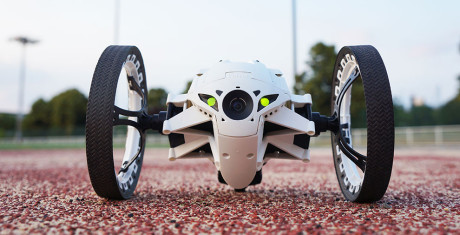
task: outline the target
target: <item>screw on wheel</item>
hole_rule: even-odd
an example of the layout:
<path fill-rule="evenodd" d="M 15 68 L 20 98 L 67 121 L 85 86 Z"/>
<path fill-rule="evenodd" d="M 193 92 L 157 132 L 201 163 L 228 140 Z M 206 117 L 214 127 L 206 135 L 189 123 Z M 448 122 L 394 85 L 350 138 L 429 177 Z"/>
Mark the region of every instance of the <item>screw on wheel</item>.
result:
<path fill-rule="evenodd" d="M 352 46 L 342 48 L 338 54 L 333 74 L 332 95 L 331 103 L 333 116 L 337 118 L 339 128 L 331 133 L 332 146 L 335 169 L 341 190 L 347 200 L 357 202 L 373 202 L 382 198 L 388 186 L 391 174 L 394 154 L 394 120 L 391 90 L 385 66 L 377 50 L 371 46 Z M 362 79 L 366 107 L 367 131 L 367 154 L 362 154 L 353 148 L 353 139 L 351 131 L 352 123 L 350 112 L 352 84 L 359 79 Z"/>
<path fill-rule="evenodd" d="M 131 46 L 109 46 L 100 57 L 93 76 L 88 102 L 86 126 L 86 146 L 88 170 L 93 188 L 99 196 L 111 199 L 127 199 L 132 195 L 139 179 L 145 147 L 145 129 L 140 125 L 147 111 L 147 88 L 145 71 L 141 54 L 137 47 Z M 127 126 L 125 148 L 122 164 L 119 170 L 115 171 L 113 152 L 113 126 Z M 128 85 L 127 109 L 115 105 L 115 98 L 119 77 L 123 68 L 126 72 L 126 81 Z"/>

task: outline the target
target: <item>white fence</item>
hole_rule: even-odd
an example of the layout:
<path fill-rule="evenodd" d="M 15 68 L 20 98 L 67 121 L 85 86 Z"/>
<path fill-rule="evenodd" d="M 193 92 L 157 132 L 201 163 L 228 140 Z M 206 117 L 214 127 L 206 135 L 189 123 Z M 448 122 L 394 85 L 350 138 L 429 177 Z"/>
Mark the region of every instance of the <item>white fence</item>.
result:
<path fill-rule="evenodd" d="M 407 127 L 395 127 L 395 146 L 423 146 L 427 145 L 434 146 L 460 146 L 460 125 L 451 125 L 447 126 L 429 126 Z M 367 129 L 352 129 L 353 144 L 356 146 L 365 146 L 367 138 Z M 319 146 L 330 145 L 330 133 L 325 133 L 316 138 L 312 138 L 311 143 L 312 146 Z"/>
<path fill-rule="evenodd" d="M 433 126 L 411 127 L 399 127 L 395 128 L 395 145 L 398 146 L 460 146 L 460 125 L 452 125 L 450 126 Z M 43 144 L 61 145 L 71 144 L 77 146 L 84 146 L 85 142 L 85 136 L 73 136 L 71 137 L 25 137 L 23 143 L 26 144 L 38 145 Z M 357 147 L 366 145 L 367 135 L 366 129 L 352 129 L 353 145 Z M 167 136 L 156 134 L 148 134 L 147 141 L 148 146 L 163 145 L 168 145 L 168 141 Z M 324 133 L 319 136 L 311 138 L 311 146 L 330 146 L 330 133 Z M 14 139 L 10 138 L 0 138 L 0 147 L 15 143 Z M 123 145 L 125 136 L 121 135 L 114 136 L 114 144 L 119 145 Z"/>

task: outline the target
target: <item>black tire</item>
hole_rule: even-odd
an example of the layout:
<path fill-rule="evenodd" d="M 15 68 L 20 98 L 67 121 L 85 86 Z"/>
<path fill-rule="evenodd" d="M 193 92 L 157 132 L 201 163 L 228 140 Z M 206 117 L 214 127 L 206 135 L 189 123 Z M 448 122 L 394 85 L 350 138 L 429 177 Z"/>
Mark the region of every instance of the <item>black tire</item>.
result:
<path fill-rule="evenodd" d="M 348 124 L 339 117 L 340 126 L 338 133 L 332 133 L 332 148 L 335 168 L 338 181 L 342 192 L 347 200 L 355 202 L 374 202 L 380 200 L 387 190 L 391 175 L 394 153 L 394 117 L 391 90 L 385 66 L 381 57 L 377 50 L 371 46 L 352 46 L 342 48 L 338 54 L 335 65 L 333 77 L 331 102 L 333 115 L 337 115 L 345 109 L 341 102 L 350 103 L 339 97 L 347 90 L 345 85 L 340 86 L 339 76 L 348 76 L 344 81 L 346 85 L 348 80 L 352 81 L 354 77 L 362 79 L 366 107 L 367 133 L 367 154 L 360 156 L 351 145 L 351 119 Z M 359 73 L 347 72 L 352 71 L 349 66 L 353 66 L 354 62 L 358 68 Z M 353 171 L 353 166 L 361 178 L 357 180 L 356 175 Z M 361 181 L 357 187 L 359 180 Z"/>
<path fill-rule="evenodd" d="M 109 46 L 103 52 L 97 64 L 93 77 L 91 85 L 87 108 L 86 125 L 86 146 L 87 162 L 90 179 L 96 194 L 104 198 L 121 200 L 130 198 L 135 190 L 140 174 L 143 159 L 145 144 L 145 134 L 136 121 L 138 119 L 119 119 L 120 115 L 136 118 L 140 115 L 147 112 L 147 90 L 145 70 L 141 54 L 137 47 L 133 46 Z M 132 163 L 127 167 L 125 172 L 115 172 L 113 153 L 113 125 L 128 125 L 128 131 L 132 127 L 133 138 L 127 136 L 134 147 L 130 149 L 137 148 L 135 156 L 131 156 Z M 115 97 L 118 80 L 123 67 L 132 76 L 127 76 L 130 90 L 137 93 L 135 95 L 142 98 L 137 99 L 140 109 L 135 111 L 129 111 L 121 109 L 115 105 Z M 122 166 L 126 166 L 127 161 L 124 158 Z M 133 81 L 136 83 L 132 87 Z M 138 130 L 138 134 L 134 133 Z"/>

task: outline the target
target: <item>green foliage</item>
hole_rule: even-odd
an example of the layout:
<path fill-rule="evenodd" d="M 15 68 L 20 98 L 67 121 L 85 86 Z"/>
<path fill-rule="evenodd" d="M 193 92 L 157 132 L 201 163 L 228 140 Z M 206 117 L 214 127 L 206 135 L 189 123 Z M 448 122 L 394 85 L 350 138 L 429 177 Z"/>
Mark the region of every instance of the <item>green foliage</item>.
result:
<path fill-rule="evenodd" d="M 83 128 L 86 117 L 87 97 L 75 89 L 70 89 L 55 96 L 48 102 L 42 99 L 37 100 L 32 106 L 31 112 L 24 117 L 23 125 L 26 136 L 28 131 L 34 131 L 40 135 L 74 134 L 78 128 Z M 313 110 L 329 116 L 331 109 L 331 93 L 332 75 L 337 54 L 333 45 L 329 45 L 319 42 L 310 49 L 310 59 L 307 64 L 311 70 L 295 76 L 294 92 L 298 94 L 311 93 L 313 101 Z M 459 85 L 458 95 L 437 109 L 427 106 L 413 106 L 407 111 L 396 99 L 394 103 L 395 126 L 431 125 L 445 125 L 460 124 L 460 87 Z M 365 103 L 362 82 L 359 78 L 353 85 L 351 112 L 354 127 L 366 127 Z M 149 89 L 148 95 L 149 113 L 153 114 L 166 109 L 167 92 L 161 88 Z M 16 122 L 16 114 L 0 113 L 0 137 L 14 133 Z M 193 80 L 189 80 L 183 93 L 187 93 Z M 458 80 L 460 84 L 460 75 Z"/>
<path fill-rule="evenodd" d="M 16 122 L 16 115 L 14 114 L 4 113 L 0 113 L 0 137 L 3 137 L 7 135 L 7 133 L 14 133 Z"/>
<path fill-rule="evenodd" d="M 335 46 L 326 44 L 319 42 L 312 47 L 309 53 L 310 59 L 307 63 L 310 69 L 310 73 L 304 72 L 300 75 L 296 75 L 295 79 L 294 92 L 298 94 L 303 94 L 307 93 L 311 94 L 313 103 L 312 110 L 325 115 L 331 115 L 331 96 L 334 66 L 337 55 L 335 51 Z M 365 103 L 362 82 L 359 78 L 353 85 L 352 92 L 352 104 L 350 108 L 354 127 L 365 127 L 366 125 Z"/>
<path fill-rule="evenodd" d="M 404 109 L 403 105 L 398 102 L 397 100 L 393 100 L 394 113 L 395 125 L 396 126 L 409 126 L 411 122 L 409 112 Z"/>
<path fill-rule="evenodd" d="M 149 114 L 153 114 L 158 113 L 167 109 L 166 103 L 168 94 L 165 89 L 161 88 L 153 88 L 148 91 L 148 112 Z"/>
<path fill-rule="evenodd" d="M 29 114 L 25 116 L 23 123 L 24 129 L 29 130 L 43 130 L 50 127 L 51 122 L 50 118 L 51 114 L 51 107 L 49 103 L 44 100 L 40 98 L 39 100 L 35 101 Z"/>
<path fill-rule="evenodd" d="M 438 118 L 441 124 L 447 125 L 452 124 L 460 124 L 460 76 L 458 76 L 459 87 L 458 91 L 457 96 L 452 99 L 442 106 L 440 108 L 438 114 Z"/>
<path fill-rule="evenodd" d="M 351 101 L 350 112 L 352 119 L 352 126 L 354 127 L 363 128 L 367 126 L 366 119 L 366 108 L 365 101 L 363 84 L 361 79 L 357 79 L 353 84 L 352 89 L 352 94 Z"/>
<path fill-rule="evenodd" d="M 327 115 L 331 115 L 331 95 L 332 75 L 337 54 L 333 45 L 329 45 L 319 42 L 312 47 L 309 52 L 310 59 L 306 62 L 309 67 L 309 71 L 295 76 L 294 92 L 298 94 L 303 94 L 307 93 L 311 94 L 313 102 L 313 111 Z M 440 107 L 436 109 L 426 105 L 418 106 L 412 106 L 409 110 L 405 110 L 403 106 L 397 101 L 394 101 L 395 126 L 409 126 L 432 125 L 445 125 L 460 124 L 460 87 L 457 96 Z M 353 85 L 352 92 L 352 100 L 350 110 L 353 122 L 353 127 L 366 127 L 366 122 L 365 103 L 362 80 L 358 78 Z M 460 75 L 458 80 L 460 84 Z"/>
<path fill-rule="evenodd" d="M 76 126 L 81 126 L 85 125 L 86 115 L 87 98 L 81 93 L 75 89 L 71 89 L 59 94 L 51 99 L 50 104 L 51 113 L 50 114 L 51 128 L 60 128 L 64 129 L 66 134 L 71 134 L 74 130 Z"/>
<path fill-rule="evenodd" d="M 311 70 L 310 74 L 305 72 L 300 75 L 296 75 L 295 80 L 294 93 L 301 94 L 307 93 L 311 94 L 313 102 L 312 110 L 325 114 L 330 114 L 331 106 L 330 108 L 332 77 L 336 56 L 335 47 L 326 45 L 320 42 L 315 45 L 311 48 L 309 53 L 310 59 L 307 63 Z"/>
<path fill-rule="evenodd" d="M 448 102 L 439 109 L 439 114 L 440 124 L 448 125 L 453 124 L 460 124 L 460 94 L 457 95 L 457 96 Z"/>
<path fill-rule="evenodd" d="M 412 126 L 421 126 L 432 125 L 436 125 L 437 123 L 435 119 L 434 109 L 426 105 L 421 105 L 423 106 L 413 106 L 410 111 L 409 115 L 410 121 L 409 125 Z"/>
<path fill-rule="evenodd" d="M 411 106 L 409 110 L 405 110 L 402 105 L 397 102 L 398 101 L 393 101 L 394 105 L 395 126 L 420 126 L 443 125 L 456 125 L 460 124 L 460 93 L 457 96 L 445 104 L 438 108 L 433 108 L 429 106 L 425 105 L 419 106 Z"/>
<path fill-rule="evenodd" d="M 419 106 L 411 106 L 410 110 L 406 110 L 396 101 L 394 101 L 395 125 L 398 126 L 415 126 L 438 125 L 456 125 L 460 124 L 460 87 L 459 85 L 459 90 L 456 96 L 452 99 L 443 105 L 438 108 L 433 108 L 429 106 L 425 105 Z M 458 80 L 460 85 L 460 76 Z"/>
<path fill-rule="evenodd" d="M 80 128 L 85 125 L 87 100 L 86 96 L 75 89 L 71 89 L 61 93 L 54 97 L 48 102 L 42 99 L 37 100 L 32 106 L 31 112 L 26 116 L 23 123 L 25 131 L 31 133 L 45 134 L 50 134 L 51 129 L 53 134 L 64 134 L 69 135 L 75 132 L 78 127 Z"/>
<path fill-rule="evenodd" d="M 0 127 L 1 129 L 10 130 L 14 130 L 15 126 L 16 116 L 15 114 L 4 113 L 0 113 Z"/>

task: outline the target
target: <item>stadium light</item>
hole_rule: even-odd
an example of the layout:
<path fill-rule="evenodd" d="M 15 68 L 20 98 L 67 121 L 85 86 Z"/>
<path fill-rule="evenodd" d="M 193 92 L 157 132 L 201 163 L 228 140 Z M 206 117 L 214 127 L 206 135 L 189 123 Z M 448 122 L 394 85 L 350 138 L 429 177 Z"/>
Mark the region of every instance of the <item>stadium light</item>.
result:
<path fill-rule="evenodd" d="M 16 120 L 16 128 L 15 139 L 19 142 L 23 141 L 22 140 L 22 125 L 23 115 L 22 110 L 23 112 L 24 98 L 25 79 L 26 65 L 26 48 L 27 44 L 34 44 L 39 42 L 38 40 L 32 39 L 23 36 L 19 36 L 11 39 L 11 41 L 15 41 L 21 43 L 22 45 L 22 53 L 20 65 L 19 89 L 18 96 L 19 96 L 18 101 L 18 108 Z"/>
<path fill-rule="evenodd" d="M 120 0 L 115 0 L 115 9 L 114 26 L 114 45 L 118 45 L 119 43 L 119 37 L 120 19 Z"/>
<path fill-rule="evenodd" d="M 297 29 L 296 24 L 297 26 L 296 20 L 297 22 L 296 15 L 296 0 L 292 0 L 292 28 L 293 46 L 293 71 L 294 85 L 295 83 L 295 79 L 297 71 Z"/>

